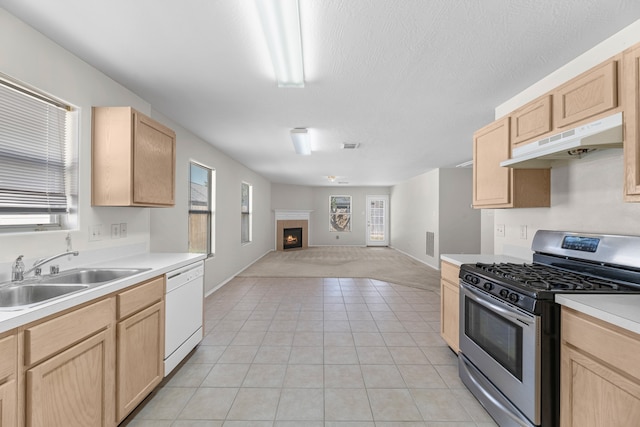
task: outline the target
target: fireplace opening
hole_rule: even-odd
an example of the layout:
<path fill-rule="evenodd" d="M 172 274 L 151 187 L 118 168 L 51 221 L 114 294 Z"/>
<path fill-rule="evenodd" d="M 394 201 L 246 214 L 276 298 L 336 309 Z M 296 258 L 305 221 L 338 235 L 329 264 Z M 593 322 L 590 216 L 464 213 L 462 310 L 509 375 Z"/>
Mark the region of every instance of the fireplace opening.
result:
<path fill-rule="evenodd" d="M 302 236 L 302 227 L 298 228 L 285 228 L 283 231 L 283 249 L 285 250 L 290 249 L 301 248 L 303 247 Z"/>

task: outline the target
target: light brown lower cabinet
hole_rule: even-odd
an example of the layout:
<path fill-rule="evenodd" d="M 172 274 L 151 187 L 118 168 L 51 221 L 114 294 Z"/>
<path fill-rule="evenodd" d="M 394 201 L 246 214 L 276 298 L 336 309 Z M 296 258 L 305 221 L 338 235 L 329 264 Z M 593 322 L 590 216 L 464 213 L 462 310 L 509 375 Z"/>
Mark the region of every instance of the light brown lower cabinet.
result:
<path fill-rule="evenodd" d="M 12 342 L 13 351 L 5 344 L 8 340 L 0 338 L 0 427 L 113 427 L 127 416 L 160 382 L 164 375 L 164 275 L 58 315 L 20 327 Z M 14 355 L 12 374 L 6 362 L 12 351 Z"/>
<path fill-rule="evenodd" d="M 17 425 L 16 418 L 17 401 L 16 396 L 17 392 L 16 381 L 12 379 L 0 385 L 0 427 L 13 427 Z"/>
<path fill-rule="evenodd" d="M 115 333 L 114 326 L 115 298 L 107 298 L 48 320 L 28 326 L 24 329 L 25 421 L 27 427 L 107 427 L 115 425 L 114 393 L 115 373 Z"/>
<path fill-rule="evenodd" d="M 458 282 L 459 266 L 443 261 L 441 263 L 441 336 L 449 346 L 452 349 L 457 353 L 459 352 L 459 286 Z"/>
<path fill-rule="evenodd" d="M 638 427 L 640 420 L 640 366 L 637 362 L 637 358 L 640 353 L 640 335 L 634 333 L 570 309 L 562 307 L 561 385 L 561 427 Z"/>
<path fill-rule="evenodd" d="M 16 379 L 17 365 L 17 343 L 15 331 L 5 334 L 8 335 L 0 339 L 0 427 L 13 427 L 17 425 L 17 383 Z"/>
<path fill-rule="evenodd" d="M 113 336 L 112 329 L 105 329 L 69 349 L 26 371 L 27 417 L 27 427 L 69 427 L 114 426 L 114 416 L 111 405 L 113 389 Z"/>
<path fill-rule="evenodd" d="M 164 277 L 159 277 L 118 295 L 118 312 L 120 317 L 117 328 L 117 422 L 121 421 L 162 381 L 164 374 Z"/>

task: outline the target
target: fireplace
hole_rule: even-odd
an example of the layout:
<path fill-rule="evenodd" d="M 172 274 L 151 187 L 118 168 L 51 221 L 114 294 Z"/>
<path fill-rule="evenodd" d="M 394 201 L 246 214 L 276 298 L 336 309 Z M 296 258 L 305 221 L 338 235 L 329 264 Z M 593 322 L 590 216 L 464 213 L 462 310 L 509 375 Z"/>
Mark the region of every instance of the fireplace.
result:
<path fill-rule="evenodd" d="M 283 228 L 283 250 L 295 249 L 303 247 L 303 231 L 302 227 L 298 227 L 294 228 Z"/>
<path fill-rule="evenodd" d="M 309 227 L 309 215 L 311 211 L 305 211 L 275 210 L 276 227 L 275 234 L 276 240 L 275 249 L 279 251 L 299 249 L 307 249 L 309 241 L 308 233 Z"/>

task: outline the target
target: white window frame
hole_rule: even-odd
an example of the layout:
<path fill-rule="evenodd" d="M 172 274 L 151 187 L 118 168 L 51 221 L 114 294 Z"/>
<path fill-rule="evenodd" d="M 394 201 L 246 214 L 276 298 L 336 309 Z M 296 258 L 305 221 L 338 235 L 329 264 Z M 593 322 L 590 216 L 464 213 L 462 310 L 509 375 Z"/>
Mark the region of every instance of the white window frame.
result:
<path fill-rule="evenodd" d="M 191 215 L 197 212 L 190 209 L 191 207 L 192 196 L 191 192 L 193 188 L 192 185 L 192 178 L 191 174 L 193 166 L 206 170 L 208 182 L 206 192 L 208 198 L 207 203 L 207 210 L 203 211 L 197 211 L 198 214 L 202 214 L 199 212 L 205 212 L 204 214 L 208 215 L 207 224 L 207 247 L 205 253 L 209 256 L 213 256 L 215 253 L 215 211 L 216 177 L 216 173 L 215 169 L 194 160 L 190 160 L 189 163 L 189 252 L 200 253 L 204 252 L 194 250 L 191 245 Z"/>
<path fill-rule="evenodd" d="M 241 244 L 243 245 L 250 244 L 253 240 L 252 220 L 253 218 L 253 186 L 249 183 L 243 181 L 241 184 L 241 201 L 240 205 L 241 209 Z M 248 205 L 245 209 L 244 202 L 244 195 L 243 197 L 245 185 L 248 190 Z M 248 228 L 247 232 L 247 236 L 245 239 L 245 221 Z"/>
<path fill-rule="evenodd" d="M 329 198 L 329 232 L 351 232 L 353 207 L 352 204 L 352 196 L 348 195 L 331 195 Z M 341 200 L 348 199 L 348 212 L 339 211 L 335 203 Z M 345 215 L 348 219 L 345 225 L 341 225 L 341 220 L 335 220 L 339 216 L 344 217 Z"/>
<path fill-rule="evenodd" d="M 8 90 L 12 95 L 4 99 L 9 104 L 14 96 L 17 102 L 23 95 L 25 103 L 34 101 L 66 111 L 65 116 L 64 152 L 63 156 L 64 190 L 66 197 L 66 212 L 48 212 L 8 211 L 4 212 L 0 211 L 0 233 L 7 233 L 42 231 L 63 229 L 67 230 L 77 228 L 78 218 L 77 212 L 78 204 L 78 117 L 78 109 L 62 101 L 0 73 L 0 84 L 3 90 Z M 11 119 L 7 117 L 7 123 L 11 123 Z M 42 141 L 43 148 L 47 142 Z M 13 138 L 6 133 L 7 138 Z M 4 130 L 0 129 L 0 136 Z M 5 206 L 9 208 L 10 204 Z"/>

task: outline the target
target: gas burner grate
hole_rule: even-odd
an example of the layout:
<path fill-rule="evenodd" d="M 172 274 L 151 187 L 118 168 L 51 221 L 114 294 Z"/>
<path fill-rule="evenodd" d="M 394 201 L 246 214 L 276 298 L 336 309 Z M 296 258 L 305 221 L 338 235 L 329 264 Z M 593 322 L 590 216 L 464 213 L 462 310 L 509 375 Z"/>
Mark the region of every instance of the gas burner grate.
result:
<path fill-rule="evenodd" d="M 476 267 L 483 271 L 491 274 L 500 278 L 517 282 L 527 287 L 542 290 L 596 290 L 600 291 L 613 290 L 619 290 L 620 286 L 616 283 L 605 279 L 569 272 L 538 264 L 514 264 L 510 263 L 488 264 L 477 263 Z"/>

